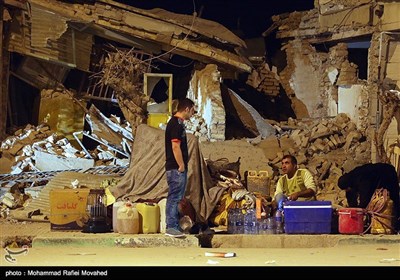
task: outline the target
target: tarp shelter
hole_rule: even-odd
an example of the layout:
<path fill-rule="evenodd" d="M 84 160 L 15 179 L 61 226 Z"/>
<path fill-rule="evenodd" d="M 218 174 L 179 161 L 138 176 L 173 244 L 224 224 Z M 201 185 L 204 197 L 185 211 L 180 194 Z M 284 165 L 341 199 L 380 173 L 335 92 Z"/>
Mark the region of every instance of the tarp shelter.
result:
<path fill-rule="evenodd" d="M 145 124 L 140 124 L 137 129 L 132 149 L 130 166 L 128 170 L 116 186 L 110 187 L 110 191 L 117 200 L 128 198 L 131 202 L 150 201 L 158 201 L 167 197 L 168 188 L 165 171 L 165 131 L 161 129 L 151 127 Z M 206 163 L 202 155 L 197 138 L 192 134 L 187 134 L 189 153 L 190 157 L 188 167 L 188 182 L 186 190 L 186 197 L 191 203 L 196 212 L 196 222 L 206 222 L 213 211 L 223 193 L 225 188 L 214 184 L 207 168 Z"/>

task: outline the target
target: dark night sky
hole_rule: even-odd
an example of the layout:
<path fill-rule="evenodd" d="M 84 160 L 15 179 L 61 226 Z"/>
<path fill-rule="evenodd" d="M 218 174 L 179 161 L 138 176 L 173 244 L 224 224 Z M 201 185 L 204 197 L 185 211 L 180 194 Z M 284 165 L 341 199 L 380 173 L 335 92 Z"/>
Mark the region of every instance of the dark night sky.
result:
<path fill-rule="evenodd" d="M 185 14 L 193 14 L 194 10 L 203 18 L 215 21 L 232 30 L 236 30 L 240 28 L 244 33 L 239 36 L 244 39 L 249 38 L 260 37 L 262 32 L 266 30 L 272 23 L 271 16 L 283 13 L 296 11 L 309 10 L 313 8 L 314 0 L 223 0 L 129 0 L 120 0 L 116 2 L 128 4 L 135 7 L 144 9 L 161 8 L 173 12 Z"/>

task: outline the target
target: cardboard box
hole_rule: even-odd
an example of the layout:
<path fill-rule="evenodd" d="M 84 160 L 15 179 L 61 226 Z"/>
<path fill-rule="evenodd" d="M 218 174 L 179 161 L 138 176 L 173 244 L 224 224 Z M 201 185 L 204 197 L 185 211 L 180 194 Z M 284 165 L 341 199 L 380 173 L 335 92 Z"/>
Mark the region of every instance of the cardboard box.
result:
<path fill-rule="evenodd" d="M 284 219 L 285 233 L 290 234 L 327 234 L 331 233 L 332 209 L 332 205 L 330 201 L 287 201 L 284 207 Z"/>
<path fill-rule="evenodd" d="M 82 230 L 84 225 L 88 220 L 88 215 L 86 211 L 87 202 L 87 198 L 90 190 L 89 188 L 84 188 L 80 189 L 54 189 L 50 191 L 50 220 L 51 230 Z"/>

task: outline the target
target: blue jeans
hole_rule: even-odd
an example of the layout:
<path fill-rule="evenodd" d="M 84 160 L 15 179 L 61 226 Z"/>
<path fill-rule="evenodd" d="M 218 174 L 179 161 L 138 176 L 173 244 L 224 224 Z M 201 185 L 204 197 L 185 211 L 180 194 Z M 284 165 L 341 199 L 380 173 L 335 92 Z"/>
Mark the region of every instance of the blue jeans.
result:
<path fill-rule="evenodd" d="M 171 228 L 180 229 L 179 224 L 179 218 L 178 205 L 182 198 L 184 197 L 186 188 L 187 178 L 187 171 L 180 172 L 176 169 L 166 171 L 166 174 L 168 186 L 168 194 L 166 204 L 166 229 Z"/>

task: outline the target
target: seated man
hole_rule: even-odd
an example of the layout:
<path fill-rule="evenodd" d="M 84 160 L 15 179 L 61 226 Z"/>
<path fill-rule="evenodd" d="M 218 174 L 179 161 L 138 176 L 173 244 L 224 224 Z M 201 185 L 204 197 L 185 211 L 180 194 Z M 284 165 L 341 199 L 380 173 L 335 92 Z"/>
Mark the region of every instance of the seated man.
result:
<path fill-rule="evenodd" d="M 346 198 L 349 207 L 366 208 L 368 205 L 377 188 L 383 188 L 388 190 L 390 198 L 393 202 L 393 213 L 396 221 L 394 227 L 397 232 L 399 229 L 399 220 L 398 220 L 400 212 L 399 199 L 399 184 L 395 168 L 391 164 L 383 163 L 369 163 L 357 167 L 349 172 L 344 174 L 339 178 L 338 183 L 339 188 L 346 191 Z"/>
<path fill-rule="evenodd" d="M 315 200 L 316 188 L 312 174 L 306 169 L 299 169 L 297 165 L 297 159 L 292 155 L 286 155 L 282 159 L 281 163 L 283 175 L 279 178 L 277 183 L 276 190 L 274 195 L 274 199 L 272 203 L 273 208 L 281 207 L 280 202 L 286 198 L 293 201 L 300 200 L 300 201 L 309 200 Z"/>

